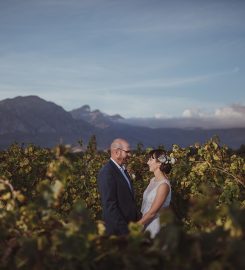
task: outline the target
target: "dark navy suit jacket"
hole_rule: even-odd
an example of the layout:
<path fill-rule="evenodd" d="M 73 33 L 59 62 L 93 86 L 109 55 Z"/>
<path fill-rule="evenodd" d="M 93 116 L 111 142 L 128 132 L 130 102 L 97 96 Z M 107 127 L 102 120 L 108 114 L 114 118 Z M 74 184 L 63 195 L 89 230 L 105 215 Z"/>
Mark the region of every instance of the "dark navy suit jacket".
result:
<path fill-rule="evenodd" d="M 99 173 L 98 178 L 98 183 L 102 204 L 103 218 L 105 222 L 106 230 L 107 234 L 123 235 L 128 233 L 128 223 L 131 221 L 137 221 L 137 210 L 134 196 L 134 192 L 130 176 L 126 173 L 130 181 L 131 185 L 131 191 L 126 180 L 118 167 L 114 163 L 111 159 L 108 163 L 103 166 Z"/>

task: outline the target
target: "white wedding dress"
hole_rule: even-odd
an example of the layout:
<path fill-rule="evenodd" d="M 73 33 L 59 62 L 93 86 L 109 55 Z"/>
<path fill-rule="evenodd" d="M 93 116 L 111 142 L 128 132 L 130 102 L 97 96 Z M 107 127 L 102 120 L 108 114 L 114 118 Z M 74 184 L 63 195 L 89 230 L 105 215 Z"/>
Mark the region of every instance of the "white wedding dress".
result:
<path fill-rule="evenodd" d="M 152 178 L 148 186 L 144 192 L 143 196 L 143 200 L 142 204 L 141 211 L 143 215 L 147 212 L 148 212 L 155 198 L 157 191 L 158 187 L 162 184 L 166 183 L 169 187 L 170 189 L 168 194 L 164 202 L 161 207 L 161 208 L 165 208 L 169 206 L 170 205 L 171 197 L 171 186 L 169 180 L 165 179 L 161 180 L 155 180 L 155 178 Z M 145 230 L 149 231 L 151 235 L 153 239 L 158 232 L 159 232 L 160 228 L 160 222 L 159 213 L 156 214 L 156 215 L 150 223 L 146 226 Z"/>

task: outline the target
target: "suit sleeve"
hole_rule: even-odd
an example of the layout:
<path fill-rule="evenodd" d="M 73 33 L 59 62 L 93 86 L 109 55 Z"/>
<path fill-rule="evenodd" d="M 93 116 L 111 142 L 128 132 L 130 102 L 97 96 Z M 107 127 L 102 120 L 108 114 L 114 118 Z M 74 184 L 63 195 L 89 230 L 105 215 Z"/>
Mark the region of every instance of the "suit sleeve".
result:
<path fill-rule="evenodd" d="M 113 176 L 107 173 L 103 172 L 99 175 L 98 181 L 99 179 L 99 187 L 101 195 L 102 203 L 103 208 L 105 216 L 110 219 L 110 223 L 112 223 L 117 230 L 122 234 L 127 233 L 128 231 L 127 223 L 118 205 L 117 190 L 117 183 Z"/>

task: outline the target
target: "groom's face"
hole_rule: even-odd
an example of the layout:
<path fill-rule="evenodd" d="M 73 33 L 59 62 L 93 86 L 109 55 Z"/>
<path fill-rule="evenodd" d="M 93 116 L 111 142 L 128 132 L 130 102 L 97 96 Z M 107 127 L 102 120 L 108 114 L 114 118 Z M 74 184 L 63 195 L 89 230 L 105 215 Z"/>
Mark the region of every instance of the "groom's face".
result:
<path fill-rule="evenodd" d="M 118 148 L 120 152 L 119 153 L 119 157 L 121 164 L 127 163 L 126 162 L 127 160 L 131 155 L 130 145 L 125 143 L 124 145 L 123 143 L 121 148 Z"/>

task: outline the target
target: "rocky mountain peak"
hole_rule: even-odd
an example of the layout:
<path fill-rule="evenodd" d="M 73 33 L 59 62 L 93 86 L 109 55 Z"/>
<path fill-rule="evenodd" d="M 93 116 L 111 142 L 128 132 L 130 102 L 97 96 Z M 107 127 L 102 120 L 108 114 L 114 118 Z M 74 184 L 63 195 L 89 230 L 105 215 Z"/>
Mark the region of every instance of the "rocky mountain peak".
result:
<path fill-rule="evenodd" d="M 107 128 L 114 124 L 112 123 L 114 122 L 124 118 L 118 114 L 114 115 L 111 116 L 104 113 L 97 109 L 96 109 L 92 111 L 91 110 L 89 105 L 85 105 L 77 109 L 70 111 L 71 114 L 74 119 L 81 119 L 86 121 L 93 125 L 93 126 L 101 128 Z"/>

